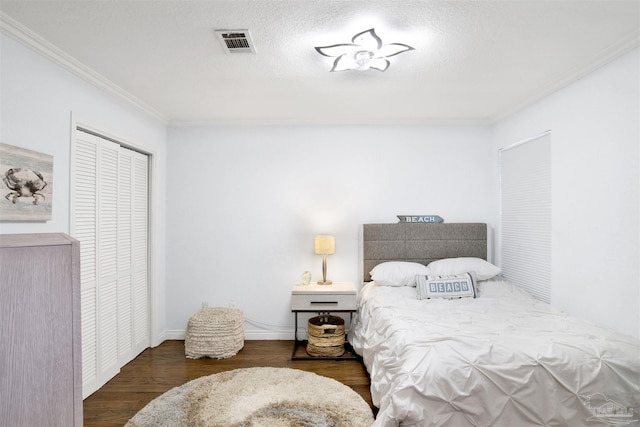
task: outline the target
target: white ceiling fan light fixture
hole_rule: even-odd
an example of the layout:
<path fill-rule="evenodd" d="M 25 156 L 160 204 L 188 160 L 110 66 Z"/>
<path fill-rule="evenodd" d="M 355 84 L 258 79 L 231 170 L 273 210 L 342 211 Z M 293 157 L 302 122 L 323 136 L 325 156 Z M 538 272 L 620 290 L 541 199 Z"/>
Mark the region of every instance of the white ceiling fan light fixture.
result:
<path fill-rule="evenodd" d="M 363 71 L 373 69 L 383 72 L 387 70 L 390 65 L 390 61 L 386 58 L 408 51 L 416 49 L 406 44 L 400 43 L 394 43 L 384 44 L 379 36 L 375 32 L 375 28 L 361 32 L 353 36 L 352 43 L 315 47 L 315 51 L 324 56 L 335 58 L 333 65 L 330 72 L 353 70 Z"/>

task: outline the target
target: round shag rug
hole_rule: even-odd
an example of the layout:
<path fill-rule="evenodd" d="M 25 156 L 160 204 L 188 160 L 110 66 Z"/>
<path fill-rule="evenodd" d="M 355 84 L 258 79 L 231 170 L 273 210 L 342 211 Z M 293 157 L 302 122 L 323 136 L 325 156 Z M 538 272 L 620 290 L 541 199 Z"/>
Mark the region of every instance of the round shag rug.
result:
<path fill-rule="evenodd" d="M 194 427 L 287 427 L 294 426 L 323 427 L 368 427 L 375 421 L 370 407 L 354 390 L 336 380 L 296 369 L 260 367 L 233 370 L 195 379 L 181 386 L 173 388 L 149 403 L 128 422 L 125 427 L 189 426 Z"/>

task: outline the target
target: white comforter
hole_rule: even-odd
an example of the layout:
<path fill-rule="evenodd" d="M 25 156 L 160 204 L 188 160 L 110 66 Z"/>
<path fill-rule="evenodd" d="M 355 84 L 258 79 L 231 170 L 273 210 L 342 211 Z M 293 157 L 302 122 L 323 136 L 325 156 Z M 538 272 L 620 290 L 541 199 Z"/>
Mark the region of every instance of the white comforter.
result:
<path fill-rule="evenodd" d="M 530 297 L 505 281 L 491 280 L 478 284 L 478 298 L 451 300 L 417 300 L 415 287 L 381 287 L 372 282 L 363 287 L 359 299 L 359 308 L 349 340 L 357 353 L 361 355 L 370 374 L 373 403 L 379 408 L 375 426 L 481 426 L 485 427 L 564 426 L 640 425 L 640 341 L 570 317 Z"/>

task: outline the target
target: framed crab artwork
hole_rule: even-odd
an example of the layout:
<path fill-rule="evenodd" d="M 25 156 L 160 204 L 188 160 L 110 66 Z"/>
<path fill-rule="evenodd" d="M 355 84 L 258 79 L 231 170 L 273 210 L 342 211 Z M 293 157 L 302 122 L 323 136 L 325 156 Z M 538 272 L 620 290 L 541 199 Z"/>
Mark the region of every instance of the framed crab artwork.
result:
<path fill-rule="evenodd" d="M 51 219 L 52 207 L 53 167 L 53 157 L 54 156 L 6 144 L 0 142 L 0 221 L 45 221 Z"/>

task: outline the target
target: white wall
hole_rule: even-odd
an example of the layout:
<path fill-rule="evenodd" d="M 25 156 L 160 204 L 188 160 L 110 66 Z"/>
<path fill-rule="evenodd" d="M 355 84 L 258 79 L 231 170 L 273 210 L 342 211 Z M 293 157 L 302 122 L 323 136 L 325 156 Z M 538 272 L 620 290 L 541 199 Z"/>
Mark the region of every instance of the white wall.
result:
<path fill-rule="evenodd" d="M 168 135 L 168 167 L 169 171 L 167 217 L 168 225 L 167 314 L 168 336 L 182 337 L 189 317 L 206 301 L 209 305 L 224 306 L 235 303 L 252 322 L 246 326 L 247 337 L 292 339 L 293 319 L 290 309 L 290 290 L 305 269 L 310 271 L 316 281 L 321 275 L 321 258 L 313 253 L 314 234 L 329 233 L 336 235 L 336 254 L 328 257 L 328 279 L 359 283 L 359 236 L 361 223 L 397 222 L 396 214 L 438 214 L 448 222 L 489 222 L 494 215 L 495 201 L 490 198 L 492 173 L 486 166 L 490 160 L 490 129 L 486 127 L 351 127 L 347 126 L 253 127 L 213 127 L 170 128 Z"/>
<path fill-rule="evenodd" d="M 640 336 L 639 166 L 640 124 L 640 86 L 639 51 L 636 49 L 584 78 L 497 124 L 494 128 L 493 162 L 495 166 L 494 187 L 497 193 L 498 149 L 546 130 L 551 129 L 552 163 L 552 304 L 572 314 L 634 336 Z"/>
<path fill-rule="evenodd" d="M 57 232 L 70 233 L 70 162 L 71 116 L 79 117 L 151 150 L 156 154 L 157 180 L 156 197 L 152 204 L 157 232 L 153 237 L 155 243 L 154 282 L 157 292 L 154 307 L 158 321 L 156 335 L 165 330 L 164 272 L 165 248 L 164 236 L 165 222 L 165 191 L 166 128 L 165 124 L 133 107 L 114 98 L 8 37 L 2 33 L 0 55 L 0 142 L 54 155 L 53 198 L 52 220 L 44 222 L 0 222 L 0 233 L 42 233 Z M 152 343 L 158 344 L 161 336 L 151 338 Z"/>

